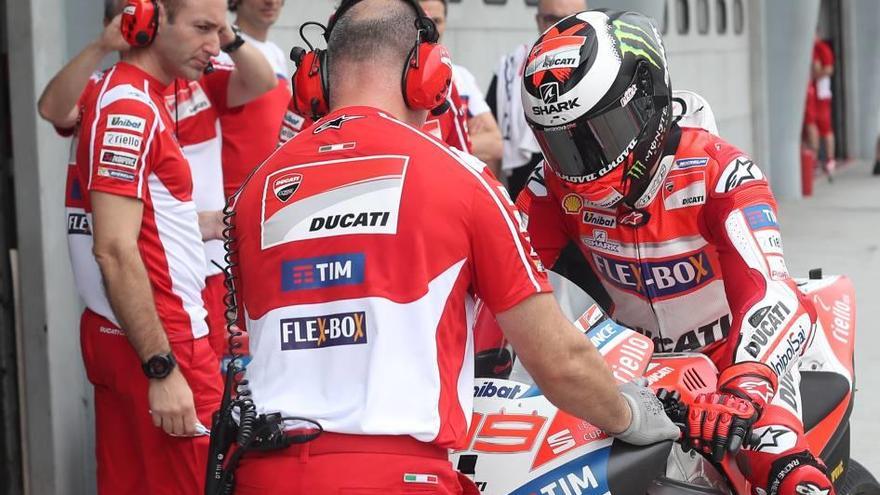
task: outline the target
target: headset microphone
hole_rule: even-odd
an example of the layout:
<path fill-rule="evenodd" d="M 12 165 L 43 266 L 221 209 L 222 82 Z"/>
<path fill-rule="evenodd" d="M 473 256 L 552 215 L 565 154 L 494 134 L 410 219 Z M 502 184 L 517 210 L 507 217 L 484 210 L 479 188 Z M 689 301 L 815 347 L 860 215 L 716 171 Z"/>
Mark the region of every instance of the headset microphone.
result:
<path fill-rule="evenodd" d="M 431 115 L 436 117 L 441 115 L 450 109 L 451 106 L 448 99 L 445 99 L 440 105 L 430 110 Z"/>
<path fill-rule="evenodd" d="M 215 71 L 215 67 L 211 61 L 209 61 L 207 65 L 205 67 L 203 71 L 204 74 L 210 74 Z"/>

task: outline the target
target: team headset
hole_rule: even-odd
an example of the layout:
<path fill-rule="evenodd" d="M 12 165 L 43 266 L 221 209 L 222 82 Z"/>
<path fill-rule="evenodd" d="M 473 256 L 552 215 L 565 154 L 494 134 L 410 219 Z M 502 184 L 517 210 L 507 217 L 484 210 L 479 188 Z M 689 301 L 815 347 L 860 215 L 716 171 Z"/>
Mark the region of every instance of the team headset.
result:
<path fill-rule="evenodd" d="M 417 0 L 404 0 L 414 8 L 417 17 L 414 22 L 417 29 L 417 38 L 408 56 L 402 73 L 401 86 L 404 101 L 409 108 L 416 110 L 431 110 L 436 116 L 448 107 L 447 97 L 451 88 L 452 70 L 448 50 L 438 42 L 439 34 L 434 23 L 424 12 Z M 328 42 L 335 23 L 360 0 L 343 1 L 326 26 L 316 22 L 305 22 L 300 29 L 300 36 L 309 48 L 293 47 L 290 57 L 297 67 L 292 78 L 293 104 L 296 111 L 302 115 L 309 115 L 314 121 L 329 113 L 329 95 L 328 54 L 326 49 L 314 48 L 303 34 L 303 28 L 312 25 L 322 27 L 324 40 Z"/>
<path fill-rule="evenodd" d="M 130 46 L 140 48 L 150 45 L 155 39 L 158 31 L 159 21 L 159 8 L 157 0 L 128 0 L 122 12 L 120 27 L 121 35 Z M 203 73 L 208 74 L 214 71 L 213 64 L 209 62 Z"/>

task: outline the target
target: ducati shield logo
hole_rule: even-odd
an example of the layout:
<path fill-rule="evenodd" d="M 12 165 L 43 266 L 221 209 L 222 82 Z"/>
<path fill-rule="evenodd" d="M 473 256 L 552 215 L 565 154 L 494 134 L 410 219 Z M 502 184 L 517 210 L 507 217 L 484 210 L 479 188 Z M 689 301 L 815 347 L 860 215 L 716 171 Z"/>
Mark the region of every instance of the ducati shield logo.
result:
<path fill-rule="evenodd" d="M 546 104 L 556 103 L 558 99 L 559 95 L 559 88 L 557 82 L 552 82 L 541 85 L 539 89 L 542 101 Z"/>
<path fill-rule="evenodd" d="M 302 175 L 298 173 L 293 173 L 282 176 L 275 180 L 273 184 L 273 190 L 276 197 L 283 202 L 287 202 L 299 187 L 302 181 Z"/>

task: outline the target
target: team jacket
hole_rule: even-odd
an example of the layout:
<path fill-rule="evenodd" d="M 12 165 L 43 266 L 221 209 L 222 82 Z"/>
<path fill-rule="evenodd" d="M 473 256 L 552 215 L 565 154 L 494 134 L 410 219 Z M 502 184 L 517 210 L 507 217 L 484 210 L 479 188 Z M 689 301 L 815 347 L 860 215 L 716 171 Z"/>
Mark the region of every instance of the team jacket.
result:
<path fill-rule="evenodd" d="M 541 163 L 518 199 L 518 205 L 526 216 L 533 245 L 545 265 L 552 266 L 563 247 L 573 239 L 610 297 L 613 318 L 652 337 L 658 352 L 701 351 L 709 353 L 721 369 L 740 362 L 763 362 L 778 375 L 783 375 L 809 345 L 815 313 L 809 302 L 801 295 L 786 269 L 774 198 L 765 177 L 748 156 L 718 137 L 700 129 L 681 129 L 677 147 L 663 159 L 657 174 L 633 209 L 605 210 L 589 206 Z"/>
<path fill-rule="evenodd" d="M 193 184 L 189 166 L 173 134 L 174 124 L 164 106 L 164 85 L 135 66 L 121 62 L 111 68 L 95 88 L 87 92 L 83 102 L 76 154 L 77 180 L 68 181 L 69 207 L 81 207 L 86 215 L 75 224 L 69 219 L 69 233 L 73 228 L 79 241 L 75 247 L 80 250 L 91 241 L 92 212 L 89 195 L 94 191 L 139 199 L 143 204 L 143 216 L 138 245 L 150 281 L 157 312 L 170 341 L 190 340 L 207 334 L 206 315 L 201 295 L 205 277 L 205 256 L 195 206 L 192 200 Z M 82 281 L 95 284 L 87 289 L 86 301 L 92 309 L 90 297 L 102 300 L 93 309 L 103 308 L 103 288 L 96 276 Z M 91 263 L 82 267 L 93 272 L 96 265 Z"/>
<path fill-rule="evenodd" d="M 514 205 L 482 162 L 448 147 L 424 133 L 377 110 L 365 107 L 351 107 L 329 114 L 285 144 L 257 169 L 235 198 L 234 233 L 237 289 L 249 332 L 252 360 L 246 371 L 257 410 L 318 419 L 327 432 L 407 435 L 445 447 L 459 446 L 465 439 L 472 411 L 473 375 L 472 297 L 478 296 L 495 312 L 503 312 L 533 294 L 551 290 L 536 254 L 532 251 Z"/>

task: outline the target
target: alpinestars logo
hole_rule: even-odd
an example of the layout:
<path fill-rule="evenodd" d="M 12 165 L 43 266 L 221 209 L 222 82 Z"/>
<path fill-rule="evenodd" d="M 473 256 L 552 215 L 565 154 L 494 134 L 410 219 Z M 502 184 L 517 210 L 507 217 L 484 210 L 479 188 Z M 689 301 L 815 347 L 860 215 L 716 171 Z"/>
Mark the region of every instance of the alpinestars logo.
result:
<path fill-rule="evenodd" d="M 661 70 L 661 66 L 657 61 L 663 59 L 662 49 L 656 40 L 654 35 L 635 25 L 618 20 L 614 20 L 612 24 L 614 27 L 613 33 L 619 44 L 618 47 L 622 58 L 628 53 L 638 57 L 642 57 Z"/>
<path fill-rule="evenodd" d="M 797 485 L 795 489 L 796 493 L 800 495 L 828 495 L 831 489 L 823 489 L 817 485 L 813 483 L 809 482 L 804 482 Z"/>
<path fill-rule="evenodd" d="M 542 85 L 539 88 L 542 100 L 546 104 L 556 103 L 558 99 L 559 94 L 559 90 L 558 83 L 554 82 L 550 82 Z"/>

